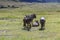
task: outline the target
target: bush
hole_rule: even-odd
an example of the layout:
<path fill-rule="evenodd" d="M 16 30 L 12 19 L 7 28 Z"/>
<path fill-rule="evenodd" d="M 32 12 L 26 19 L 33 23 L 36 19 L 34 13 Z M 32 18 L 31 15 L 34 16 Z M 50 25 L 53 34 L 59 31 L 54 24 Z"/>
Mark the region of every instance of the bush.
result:
<path fill-rule="evenodd" d="M 7 6 L 10 7 L 10 5 Z"/>
<path fill-rule="evenodd" d="M 0 5 L 0 8 L 4 8 L 4 6 L 2 5 Z"/>
<path fill-rule="evenodd" d="M 12 4 L 12 8 L 15 8 L 14 4 L 13 6 Z"/>

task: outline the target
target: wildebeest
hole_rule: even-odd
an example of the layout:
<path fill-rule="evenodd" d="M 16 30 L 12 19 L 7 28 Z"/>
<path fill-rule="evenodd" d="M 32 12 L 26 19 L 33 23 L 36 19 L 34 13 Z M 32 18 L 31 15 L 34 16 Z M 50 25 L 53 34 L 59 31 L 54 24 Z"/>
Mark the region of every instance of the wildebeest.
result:
<path fill-rule="evenodd" d="M 32 14 L 30 15 L 26 15 L 23 20 L 23 24 L 25 30 L 26 27 L 28 31 L 31 29 L 31 25 L 34 18 L 36 18 L 36 14 Z"/>
<path fill-rule="evenodd" d="M 39 25 L 38 19 L 37 21 L 36 19 L 32 26 L 34 27 L 38 27 Z"/>
<path fill-rule="evenodd" d="M 45 28 L 45 23 L 46 21 L 44 17 L 41 17 L 40 22 L 41 26 L 40 30 L 44 30 Z"/>

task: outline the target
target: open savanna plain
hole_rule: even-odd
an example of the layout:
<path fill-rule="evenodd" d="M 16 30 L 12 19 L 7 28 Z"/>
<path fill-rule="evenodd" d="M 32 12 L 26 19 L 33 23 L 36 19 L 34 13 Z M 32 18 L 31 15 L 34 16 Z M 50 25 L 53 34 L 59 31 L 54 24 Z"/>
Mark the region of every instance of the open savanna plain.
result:
<path fill-rule="evenodd" d="M 55 3 L 51 4 L 51 2 L 48 6 L 48 4 L 38 4 L 40 3 L 36 4 L 32 3 L 34 4 L 29 5 L 31 4 L 28 5 L 27 3 L 27 5 L 25 4 L 21 6 L 18 8 L 5 8 L 7 9 L 3 8 L 5 9 L 0 9 L 0 40 L 60 40 L 60 11 L 59 7 L 60 9 L 60 4 L 53 4 Z M 24 30 L 23 29 L 23 19 L 25 15 L 31 14 L 34 13 L 37 15 L 37 18 L 33 20 L 38 20 L 39 22 L 40 18 L 40 17 L 44 16 L 46 19 L 46 21 L 45 30 L 39 31 L 39 29 L 41 25 L 38 27 L 32 27 L 30 31 Z M 49 5 L 50 5 L 50 6 L 49 7 Z M 56 5 L 57 5 L 57 6 L 56 7 Z"/>

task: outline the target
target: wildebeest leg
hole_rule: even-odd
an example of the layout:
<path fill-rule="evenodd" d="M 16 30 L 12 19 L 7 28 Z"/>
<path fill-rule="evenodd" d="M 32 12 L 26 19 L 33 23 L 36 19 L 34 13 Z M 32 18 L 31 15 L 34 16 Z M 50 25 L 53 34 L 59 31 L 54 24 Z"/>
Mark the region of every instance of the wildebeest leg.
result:
<path fill-rule="evenodd" d="M 30 27 L 29 27 L 31 30 L 31 24 L 30 22 Z"/>
<path fill-rule="evenodd" d="M 24 19 L 23 21 L 23 26 L 25 30 L 26 28 L 26 23 Z"/>
<path fill-rule="evenodd" d="M 23 20 L 23 26 L 26 26 L 26 23 L 24 19 Z"/>
<path fill-rule="evenodd" d="M 44 30 L 45 28 L 44 29 L 45 23 L 41 23 L 41 30 Z"/>
<path fill-rule="evenodd" d="M 29 32 L 31 28 L 31 24 L 27 24 L 27 29 Z"/>
<path fill-rule="evenodd" d="M 30 24 L 31 24 L 32 27 L 33 25 L 33 18 Z"/>
<path fill-rule="evenodd" d="M 23 25 L 25 28 L 26 24 L 25 21 Z"/>

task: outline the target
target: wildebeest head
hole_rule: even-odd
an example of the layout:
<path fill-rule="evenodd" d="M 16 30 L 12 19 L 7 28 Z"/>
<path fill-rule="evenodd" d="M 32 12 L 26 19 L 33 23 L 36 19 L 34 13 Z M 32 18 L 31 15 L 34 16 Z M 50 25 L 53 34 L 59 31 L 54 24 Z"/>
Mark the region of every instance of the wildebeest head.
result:
<path fill-rule="evenodd" d="M 36 14 L 32 14 L 29 16 L 33 19 L 36 18 Z"/>
<path fill-rule="evenodd" d="M 32 14 L 33 18 L 36 18 L 36 14 Z"/>
<path fill-rule="evenodd" d="M 33 14 L 29 15 L 25 15 L 25 17 L 32 19 L 36 18 L 36 14 Z"/>

